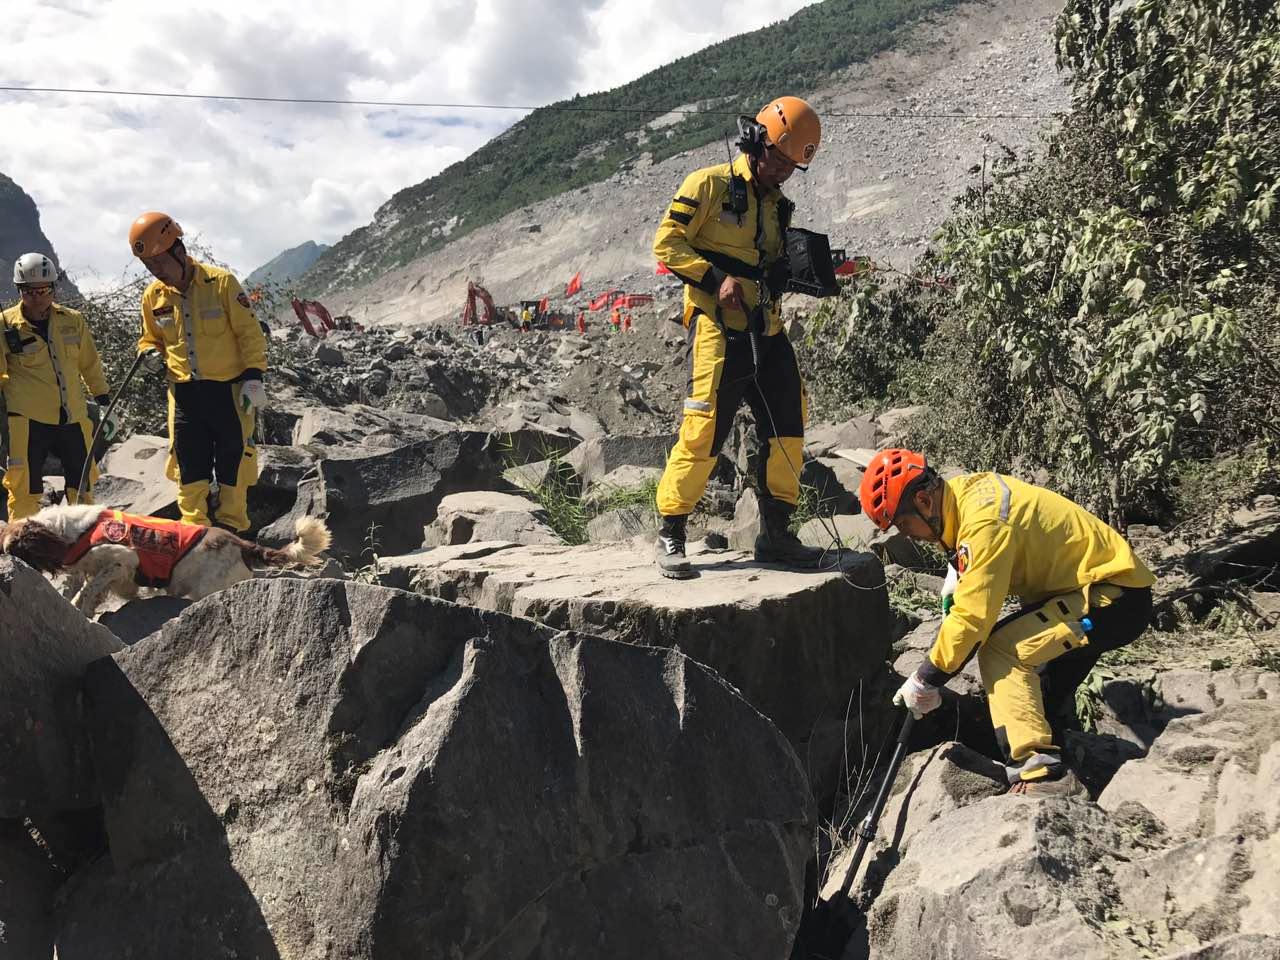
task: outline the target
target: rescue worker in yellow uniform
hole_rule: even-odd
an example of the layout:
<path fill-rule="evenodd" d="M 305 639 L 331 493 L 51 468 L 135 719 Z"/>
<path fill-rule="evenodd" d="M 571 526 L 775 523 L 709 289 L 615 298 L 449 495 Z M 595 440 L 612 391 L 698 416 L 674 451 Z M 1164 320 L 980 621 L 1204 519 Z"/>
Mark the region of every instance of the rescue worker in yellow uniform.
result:
<path fill-rule="evenodd" d="M 39 511 L 44 463 L 49 453 L 55 454 L 61 463 L 68 503 L 92 503 L 91 487 L 97 476 L 96 465 L 90 468 L 82 501 L 77 490 L 92 443 L 93 427 L 86 401 L 85 386 L 100 406 L 109 402 L 109 389 L 94 341 L 82 315 L 53 301 L 58 270 L 49 256 L 28 252 L 15 261 L 13 281 L 20 293 L 20 303 L 2 312 L 3 342 L 0 346 L 0 382 L 6 403 L 9 444 L 4 483 L 10 522 L 26 518 Z M 115 433 L 116 424 L 106 423 L 101 434 L 108 439 Z"/>
<path fill-rule="evenodd" d="M 684 321 L 689 347 L 689 376 L 681 427 L 657 490 L 656 505 L 662 519 L 655 551 L 660 574 L 678 580 L 694 575 L 685 555 L 687 518 L 703 494 L 717 456 L 744 398 L 752 409 L 763 453 L 758 481 L 762 529 L 754 545 L 756 560 L 816 568 L 824 552 L 802 544 L 787 527 L 799 494 L 806 398 L 794 351 L 783 329 L 778 301 L 785 283 L 785 234 L 794 207 L 779 189 L 796 169 L 806 170 L 821 141 L 821 124 L 816 112 L 801 98 L 783 96 L 764 106 L 753 122 L 743 117 L 739 156 L 731 162 L 698 170 L 686 177 L 657 230 L 653 248 L 657 260 L 684 282 Z M 752 330 L 759 349 L 758 368 L 752 351 Z"/>
<path fill-rule="evenodd" d="M 918 452 L 897 449 L 878 452 L 864 473 L 859 490 L 862 511 L 884 531 L 892 524 L 909 537 L 939 545 L 951 552 L 953 571 L 959 575 L 950 609 L 927 657 L 894 696 L 918 717 L 941 704 L 940 689 L 976 652 L 997 739 L 1002 751 L 1012 792 L 1066 796 L 1085 792 L 1077 777 L 1065 767 L 1049 718 L 1074 721 L 1074 693 L 1104 652 L 1125 646 L 1141 635 L 1151 621 L 1153 575 L 1118 532 L 1073 502 L 1047 489 L 994 473 L 975 473 L 944 481 Z M 1025 604 L 1013 614 L 1000 619 L 1002 605 L 1011 593 Z"/>
<path fill-rule="evenodd" d="M 236 533 L 249 529 L 247 495 L 258 474 L 254 435 L 256 411 L 265 404 L 266 337 L 238 280 L 227 271 L 198 262 L 187 254 L 180 225 L 164 213 L 148 212 L 135 219 L 128 235 L 132 251 L 156 279 L 142 294 L 142 333 L 137 347 L 145 366 L 155 374 L 165 372 L 168 380 L 169 476 L 178 483 L 178 505 L 183 521 L 209 526 L 208 499 L 213 481 L 218 481 L 218 503 L 214 523 Z"/>

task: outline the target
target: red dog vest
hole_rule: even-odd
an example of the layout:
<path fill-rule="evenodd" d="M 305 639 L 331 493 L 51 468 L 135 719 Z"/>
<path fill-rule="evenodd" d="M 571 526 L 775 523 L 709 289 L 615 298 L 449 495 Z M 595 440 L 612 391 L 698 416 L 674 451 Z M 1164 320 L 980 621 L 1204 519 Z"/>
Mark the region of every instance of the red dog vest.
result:
<path fill-rule="evenodd" d="M 94 547 L 103 544 L 123 545 L 132 549 L 140 560 L 134 579 L 140 586 L 167 587 L 176 564 L 200 542 L 207 531 L 206 527 L 181 521 L 126 514 L 120 511 L 102 511 L 97 521 L 69 549 L 63 559 L 64 565 L 73 565 Z"/>

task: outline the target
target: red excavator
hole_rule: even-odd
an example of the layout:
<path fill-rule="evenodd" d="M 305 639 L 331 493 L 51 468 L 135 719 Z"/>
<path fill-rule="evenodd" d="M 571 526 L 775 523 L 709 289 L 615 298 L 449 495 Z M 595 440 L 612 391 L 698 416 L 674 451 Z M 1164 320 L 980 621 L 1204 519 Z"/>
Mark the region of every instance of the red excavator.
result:
<path fill-rule="evenodd" d="M 301 300 L 295 297 L 291 299 L 291 305 L 303 328 L 311 337 L 324 338 L 332 330 L 348 330 L 363 331 L 363 326 L 353 321 L 349 314 L 333 318 L 323 304 L 313 300 Z"/>
<path fill-rule="evenodd" d="M 491 325 L 502 322 L 515 324 L 515 316 L 511 311 L 495 306 L 492 297 L 485 288 L 468 280 L 467 299 L 461 320 L 462 326 L 481 325 Z M 477 311 L 477 298 L 483 305 L 483 315 Z"/>

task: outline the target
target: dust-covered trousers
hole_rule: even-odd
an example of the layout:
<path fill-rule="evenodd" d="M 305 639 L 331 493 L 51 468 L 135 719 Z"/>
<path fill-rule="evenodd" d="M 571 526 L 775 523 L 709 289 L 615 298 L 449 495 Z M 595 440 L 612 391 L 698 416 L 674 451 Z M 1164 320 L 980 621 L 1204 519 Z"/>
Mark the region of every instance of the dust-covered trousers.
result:
<path fill-rule="evenodd" d="M 217 523 L 238 532 L 250 527 L 247 506 L 248 489 L 258 477 L 254 411 L 241 407 L 241 383 L 207 380 L 193 380 L 169 385 L 169 454 L 166 466 L 167 475 L 178 484 L 178 505 L 183 521 L 209 526 L 208 499 L 213 479 L 218 483 L 218 504 L 215 517 Z"/>
<path fill-rule="evenodd" d="M 63 424 L 48 424 L 17 414 L 9 413 L 7 419 L 9 439 L 7 460 L 3 483 L 7 496 L 8 517 L 11 522 L 29 517 L 38 512 L 43 488 L 43 469 L 50 452 L 58 457 L 61 464 L 68 503 L 92 503 L 91 491 L 97 476 L 97 465 L 90 466 L 83 501 L 76 494 L 93 434 L 93 425 L 88 418 Z"/>
<path fill-rule="evenodd" d="M 978 650 L 979 665 L 999 746 L 1004 754 L 1009 782 L 1058 777 L 1063 773 L 1060 744 L 1055 743 L 1050 718 L 1074 717 L 1074 694 L 1104 652 L 1125 646 L 1141 635 L 1150 622 L 1152 611 L 1152 588 L 1124 588 L 1106 582 L 1088 587 L 1088 609 L 1085 613 L 1085 590 L 1078 590 L 1025 607 L 997 623 L 988 640 Z M 1093 624 L 1086 634 L 1080 620 L 1086 615 Z"/>
<path fill-rule="evenodd" d="M 745 398 L 753 413 L 760 442 L 767 455 L 761 457 L 758 483 L 761 493 L 795 506 L 798 498 L 807 400 L 793 349 L 785 333 L 759 337 L 760 369 L 756 372 L 748 334 L 731 331 L 727 333 L 708 316 L 697 311 L 688 327 L 689 357 L 688 390 L 678 439 L 670 454 L 657 491 L 656 504 L 661 516 L 689 515 L 704 492 L 719 451 L 732 426 L 737 409 Z"/>

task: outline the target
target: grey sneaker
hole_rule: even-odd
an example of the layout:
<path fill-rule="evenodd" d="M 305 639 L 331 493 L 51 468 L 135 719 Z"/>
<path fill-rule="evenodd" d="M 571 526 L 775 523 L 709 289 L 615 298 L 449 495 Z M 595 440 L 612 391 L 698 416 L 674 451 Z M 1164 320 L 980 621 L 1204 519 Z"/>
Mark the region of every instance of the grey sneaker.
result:
<path fill-rule="evenodd" d="M 694 572 L 686 557 L 686 516 L 681 516 L 663 517 L 655 547 L 655 559 L 659 571 L 663 576 L 673 579 L 688 579 L 694 577 Z"/>

